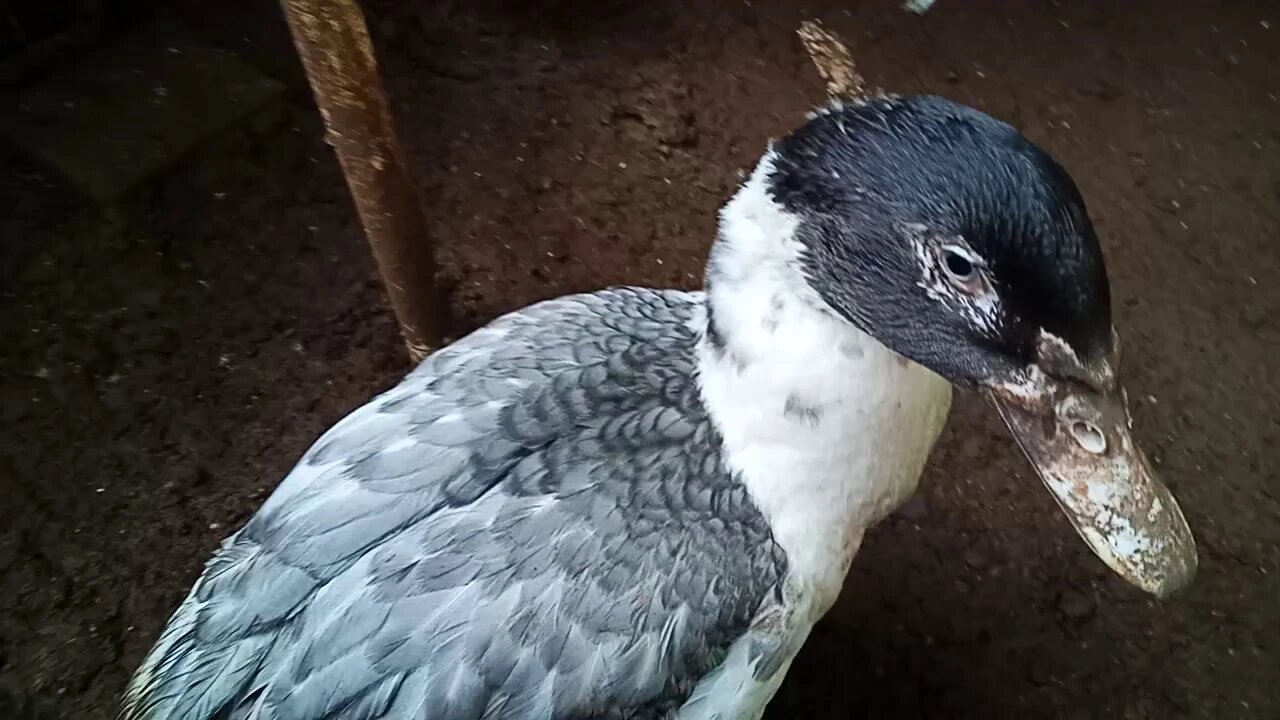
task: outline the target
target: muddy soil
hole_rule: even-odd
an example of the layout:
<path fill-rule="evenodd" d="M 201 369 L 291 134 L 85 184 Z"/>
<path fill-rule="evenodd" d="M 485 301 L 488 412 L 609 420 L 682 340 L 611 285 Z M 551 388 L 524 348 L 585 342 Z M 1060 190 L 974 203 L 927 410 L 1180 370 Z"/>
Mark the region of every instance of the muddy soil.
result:
<path fill-rule="evenodd" d="M 848 38 L 871 81 L 899 92 L 943 94 L 1007 119 L 1059 157 L 1081 186 L 1108 254 L 1137 434 L 1182 502 L 1201 543 L 1201 575 L 1185 597 L 1157 603 L 1115 578 L 1081 545 L 987 407 L 962 397 L 916 498 L 867 539 L 840 603 L 797 660 L 770 718 L 927 717 L 1280 718 L 1280 487 L 1277 476 L 1280 309 L 1280 8 L 1264 2 L 1142 3 L 1014 3 L 942 1 L 924 17 L 902 12 L 894 2 L 595 2 L 383 2 L 368 5 L 384 71 L 422 185 L 461 332 L 536 299 L 617 283 L 697 287 L 717 210 L 769 139 L 800 122 L 823 90 L 792 32 L 802 17 L 820 17 Z M 405 372 L 405 359 L 335 161 L 327 148 L 275 3 L 189 3 L 182 16 L 192 28 L 291 85 L 291 99 L 215 140 L 111 211 L 83 204 L 55 178 L 6 147 L 0 160 L 3 247 L 0 316 L 0 718 L 109 718 L 124 683 L 221 538 L 245 521 L 316 435 Z"/>

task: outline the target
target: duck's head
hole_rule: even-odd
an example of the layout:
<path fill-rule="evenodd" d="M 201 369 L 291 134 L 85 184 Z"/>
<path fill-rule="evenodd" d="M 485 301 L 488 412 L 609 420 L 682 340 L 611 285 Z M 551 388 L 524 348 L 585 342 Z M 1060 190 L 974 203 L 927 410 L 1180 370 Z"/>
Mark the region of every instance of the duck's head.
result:
<path fill-rule="evenodd" d="M 1102 253 L 1079 191 L 1063 167 L 1007 124 L 938 97 L 876 99 L 859 105 L 832 106 L 771 148 L 768 183 L 773 201 L 796 220 L 797 262 L 810 288 L 835 312 L 894 351 L 938 373 L 957 386 L 986 392 L 1043 480 L 1084 540 L 1111 568 L 1144 590 L 1164 596 L 1188 584 L 1198 563 L 1193 538 L 1177 504 L 1134 441 L 1125 393 L 1117 378 L 1120 346 L 1112 325 L 1109 286 Z"/>

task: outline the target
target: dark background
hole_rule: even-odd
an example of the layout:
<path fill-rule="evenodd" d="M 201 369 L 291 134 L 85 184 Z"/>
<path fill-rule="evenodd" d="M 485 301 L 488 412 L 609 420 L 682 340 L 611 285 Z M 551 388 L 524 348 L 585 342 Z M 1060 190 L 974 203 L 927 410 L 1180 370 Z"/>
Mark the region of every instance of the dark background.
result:
<path fill-rule="evenodd" d="M 1262 2 L 1009 3 L 944 0 L 922 17 L 886 1 L 830 2 L 391 2 L 366 4 L 403 140 L 412 154 L 462 331 L 540 298 L 617 283 L 696 287 L 718 208 L 770 138 L 798 124 L 824 91 L 793 33 L 802 17 L 819 17 L 846 37 L 869 80 L 897 92 L 944 94 L 1012 122 L 1058 157 L 1081 186 L 1107 253 L 1137 436 L 1178 495 L 1200 543 L 1201 574 L 1187 595 L 1159 604 L 1114 577 L 1078 540 L 988 408 L 962 396 L 917 497 L 867 539 L 840 604 L 795 665 L 769 717 L 1271 718 L 1280 716 L 1280 495 L 1276 476 L 1280 210 L 1280 6 Z M 400 377 L 407 363 L 347 194 L 274 2 L 188 3 L 176 15 L 193 34 L 286 84 L 284 93 L 111 204 L 87 201 L 17 145 L 0 143 L 0 375 L 0 718 L 109 718 L 126 680 L 221 538 L 242 524 L 318 433 Z M 150 10 L 136 2 L 98 41 L 148 19 Z"/>

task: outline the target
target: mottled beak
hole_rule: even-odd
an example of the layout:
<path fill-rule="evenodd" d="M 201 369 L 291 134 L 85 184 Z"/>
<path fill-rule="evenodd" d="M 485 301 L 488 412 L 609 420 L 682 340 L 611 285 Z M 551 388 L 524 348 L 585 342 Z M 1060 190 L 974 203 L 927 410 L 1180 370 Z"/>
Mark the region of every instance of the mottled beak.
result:
<path fill-rule="evenodd" d="M 1105 358 L 1085 366 L 1058 343 L 1052 343 L 1040 353 L 1040 361 L 1014 376 L 989 383 L 987 388 L 1002 417 L 1053 496 L 1087 544 L 1109 567 L 1139 588 L 1163 598 L 1187 586 L 1194 577 L 1198 562 L 1195 540 L 1173 495 L 1159 479 L 1133 437 L 1126 395 L 1115 378 L 1113 358 Z"/>

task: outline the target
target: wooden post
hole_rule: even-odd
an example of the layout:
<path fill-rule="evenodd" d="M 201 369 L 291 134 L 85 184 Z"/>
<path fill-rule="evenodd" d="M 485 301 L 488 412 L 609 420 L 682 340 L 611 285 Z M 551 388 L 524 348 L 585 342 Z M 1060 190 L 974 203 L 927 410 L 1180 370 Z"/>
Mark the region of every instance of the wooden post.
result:
<path fill-rule="evenodd" d="M 444 306 L 436 291 L 434 250 L 416 188 L 395 133 L 393 120 L 377 68 L 372 42 L 357 0 L 281 0 L 290 30 L 327 131 L 326 140 L 336 151 L 411 358 L 416 364 L 439 343 Z"/>

